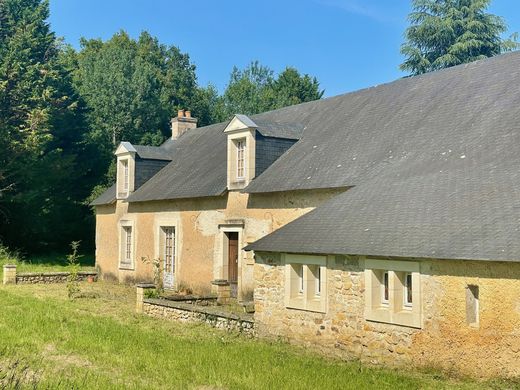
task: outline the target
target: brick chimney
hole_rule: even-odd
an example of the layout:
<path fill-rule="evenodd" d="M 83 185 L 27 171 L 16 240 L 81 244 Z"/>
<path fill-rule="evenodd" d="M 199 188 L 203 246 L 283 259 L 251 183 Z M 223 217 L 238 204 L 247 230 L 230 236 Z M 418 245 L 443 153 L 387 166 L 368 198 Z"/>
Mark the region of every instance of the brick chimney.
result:
<path fill-rule="evenodd" d="M 178 110 L 178 115 L 174 119 L 173 117 L 171 121 L 172 139 L 177 139 L 183 134 L 190 129 L 197 128 L 197 119 L 192 117 L 191 116 L 191 112 L 188 110 Z"/>

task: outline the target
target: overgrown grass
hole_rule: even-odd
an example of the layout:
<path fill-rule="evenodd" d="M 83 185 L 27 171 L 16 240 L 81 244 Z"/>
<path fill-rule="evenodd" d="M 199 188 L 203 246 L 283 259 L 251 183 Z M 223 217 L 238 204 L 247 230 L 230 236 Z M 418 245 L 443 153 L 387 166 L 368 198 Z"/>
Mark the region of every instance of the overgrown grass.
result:
<path fill-rule="evenodd" d="M 68 300 L 65 285 L 0 286 L 0 300 L 2 307 L 0 324 L 0 373 L 9 371 L 8 365 L 16 362 L 26 376 L 21 381 L 30 387 L 36 382 L 38 386 L 56 388 L 139 388 L 214 389 L 353 389 L 484 388 L 491 385 L 445 378 L 439 375 L 365 367 L 359 364 L 324 359 L 298 348 L 277 342 L 269 343 L 222 332 L 203 325 L 184 325 L 134 314 L 134 289 L 100 282 L 93 284 L 82 284 L 81 289 L 99 298 Z"/>
<path fill-rule="evenodd" d="M 43 272 L 64 271 L 68 270 L 67 253 L 56 253 L 41 255 L 24 256 L 20 253 L 16 251 L 11 251 L 1 244 L 0 245 L 0 276 L 3 272 L 3 264 L 17 264 L 17 272 Z M 84 254 L 79 260 L 81 270 L 94 270 L 95 259 L 93 254 Z"/>

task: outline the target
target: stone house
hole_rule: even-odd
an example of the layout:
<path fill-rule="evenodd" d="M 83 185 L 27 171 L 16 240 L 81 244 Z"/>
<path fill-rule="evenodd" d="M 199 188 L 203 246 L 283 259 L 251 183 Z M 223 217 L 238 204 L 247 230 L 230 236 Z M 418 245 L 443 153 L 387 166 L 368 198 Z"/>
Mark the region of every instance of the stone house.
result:
<path fill-rule="evenodd" d="M 520 372 L 520 116 L 520 53 L 512 53 L 343 95 L 248 117 L 237 114 L 230 122 L 194 129 L 194 119 L 184 113 L 172 121 L 173 138 L 157 149 L 122 143 L 118 150 L 118 183 L 95 201 L 97 221 L 97 263 L 102 275 L 136 279 L 149 278 L 150 266 L 136 260 L 141 256 L 171 257 L 174 270 L 166 285 L 185 284 L 208 290 L 213 279 L 226 279 L 236 285 L 238 299 L 246 299 L 254 288 L 256 332 L 266 337 L 280 337 L 343 357 L 390 364 L 434 366 L 479 375 L 519 376 Z"/>

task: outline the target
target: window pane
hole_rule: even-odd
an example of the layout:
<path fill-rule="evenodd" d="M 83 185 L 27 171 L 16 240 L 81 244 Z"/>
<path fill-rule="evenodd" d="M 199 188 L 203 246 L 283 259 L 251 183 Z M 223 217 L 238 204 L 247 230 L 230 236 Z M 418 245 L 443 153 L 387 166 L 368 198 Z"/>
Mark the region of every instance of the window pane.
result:
<path fill-rule="evenodd" d="M 123 187 L 124 191 L 128 191 L 129 185 L 129 177 L 128 162 L 127 160 L 123 160 L 122 162 L 123 166 L 124 178 L 124 183 Z"/>
<path fill-rule="evenodd" d="M 405 304 L 411 305 L 412 303 L 413 296 L 412 291 L 412 275 L 411 273 L 407 273 L 406 275 L 405 286 Z"/>
<path fill-rule="evenodd" d="M 131 260 L 132 246 L 132 228 L 130 227 L 125 227 L 124 229 L 126 237 L 125 244 L 125 258 L 126 262 L 130 262 Z"/>
<path fill-rule="evenodd" d="M 164 233 L 164 255 L 165 261 L 164 268 L 164 272 L 169 273 L 173 273 L 175 266 L 175 227 L 168 227 L 163 229 Z"/>
<path fill-rule="evenodd" d="M 237 149 L 237 178 L 244 178 L 245 174 L 245 140 L 239 140 L 241 141 L 237 141 L 236 145 Z"/>
<path fill-rule="evenodd" d="M 388 303 L 389 299 L 389 276 L 388 271 L 385 271 L 383 274 L 382 294 L 382 302 L 384 303 Z"/>

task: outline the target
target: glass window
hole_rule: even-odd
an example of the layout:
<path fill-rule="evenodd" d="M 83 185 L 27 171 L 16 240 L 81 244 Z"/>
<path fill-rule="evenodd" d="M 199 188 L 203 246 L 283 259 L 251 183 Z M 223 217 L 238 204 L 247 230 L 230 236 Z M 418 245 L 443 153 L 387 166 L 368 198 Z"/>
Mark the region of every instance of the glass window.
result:
<path fill-rule="evenodd" d="M 382 291 L 381 292 L 381 300 L 383 304 L 388 304 L 389 302 L 389 275 L 388 271 L 384 271 L 383 274 L 383 279 L 381 287 Z"/>
<path fill-rule="evenodd" d="M 237 152 L 237 179 L 241 179 L 245 177 L 245 140 L 240 140 L 236 142 Z"/>
<path fill-rule="evenodd" d="M 128 192 L 129 186 L 129 173 L 128 160 L 122 160 L 121 163 L 122 163 L 123 171 L 123 190 L 126 192 Z"/>
<path fill-rule="evenodd" d="M 404 305 L 407 306 L 412 306 L 413 301 L 413 297 L 412 290 L 413 292 L 412 285 L 412 274 L 408 272 L 405 276 L 404 295 Z"/>
<path fill-rule="evenodd" d="M 124 229 L 125 235 L 125 250 L 124 257 L 125 263 L 131 263 L 132 255 L 132 229 L 130 226 L 126 226 L 122 229 Z"/>
<path fill-rule="evenodd" d="M 164 232 L 164 246 L 165 266 L 164 272 L 169 273 L 175 273 L 175 227 L 167 227 L 163 228 Z"/>

